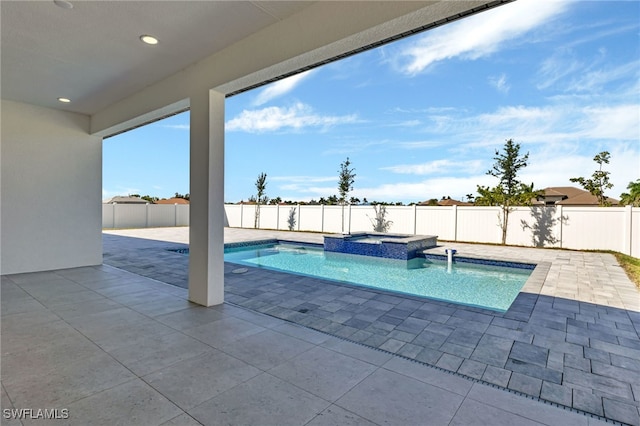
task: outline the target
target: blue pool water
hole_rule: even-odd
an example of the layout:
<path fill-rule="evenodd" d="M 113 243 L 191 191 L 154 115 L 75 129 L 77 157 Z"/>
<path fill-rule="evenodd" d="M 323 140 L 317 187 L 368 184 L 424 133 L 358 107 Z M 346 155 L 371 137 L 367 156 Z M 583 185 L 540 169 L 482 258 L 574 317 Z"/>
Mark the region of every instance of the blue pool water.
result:
<path fill-rule="evenodd" d="M 481 307 L 503 312 L 507 310 L 529 277 L 531 270 L 498 266 L 482 265 L 458 262 L 448 268 L 447 262 L 419 257 L 408 261 L 326 252 L 320 248 L 290 244 L 265 244 L 263 245 L 225 248 L 225 261 L 232 263 L 327 279 L 474 306 Z"/>

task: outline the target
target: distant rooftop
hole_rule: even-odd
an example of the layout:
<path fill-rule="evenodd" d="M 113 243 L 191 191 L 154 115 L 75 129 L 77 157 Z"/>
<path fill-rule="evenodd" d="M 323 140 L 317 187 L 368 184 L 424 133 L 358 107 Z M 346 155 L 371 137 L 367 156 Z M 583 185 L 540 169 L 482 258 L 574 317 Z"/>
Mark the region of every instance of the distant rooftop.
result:
<path fill-rule="evenodd" d="M 185 198 L 181 198 L 171 197 L 173 198 L 157 200 L 154 204 L 180 204 L 184 205 L 185 204 L 189 205 L 189 200 L 183 199 Z"/>
<path fill-rule="evenodd" d="M 146 204 L 149 202 L 138 197 L 124 196 L 115 196 L 107 200 L 103 201 L 103 204 Z"/>
<path fill-rule="evenodd" d="M 599 205 L 597 198 L 587 191 L 574 187 L 569 186 L 567 187 L 548 187 L 544 189 L 544 196 L 536 202 L 534 202 L 534 205 L 552 205 L 575 206 L 595 206 Z M 607 200 L 613 205 L 618 205 L 619 200 L 607 196 Z"/>

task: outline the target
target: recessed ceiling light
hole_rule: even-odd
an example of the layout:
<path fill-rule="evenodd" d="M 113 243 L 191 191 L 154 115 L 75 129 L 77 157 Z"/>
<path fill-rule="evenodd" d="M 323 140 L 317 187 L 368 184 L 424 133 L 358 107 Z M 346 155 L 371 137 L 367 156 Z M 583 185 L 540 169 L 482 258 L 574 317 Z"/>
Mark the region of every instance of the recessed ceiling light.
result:
<path fill-rule="evenodd" d="M 152 36 L 148 35 L 142 35 L 141 37 L 140 35 L 140 40 L 145 43 L 150 45 L 154 45 L 158 44 L 158 39 Z"/>
<path fill-rule="evenodd" d="M 73 8 L 73 4 L 71 2 L 64 0 L 54 0 L 54 4 L 59 7 L 66 9 L 71 9 Z"/>
<path fill-rule="evenodd" d="M 71 101 L 71 100 L 67 98 L 60 97 L 56 99 L 59 100 L 57 101 L 64 103 L 70 103 Z"/>

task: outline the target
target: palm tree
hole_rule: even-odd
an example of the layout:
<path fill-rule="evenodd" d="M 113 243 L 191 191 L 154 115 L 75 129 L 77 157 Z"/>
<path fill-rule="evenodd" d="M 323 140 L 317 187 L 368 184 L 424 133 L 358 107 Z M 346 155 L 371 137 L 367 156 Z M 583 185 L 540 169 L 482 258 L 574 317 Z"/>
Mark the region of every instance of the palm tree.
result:
<path fill-rule="evenodd" d="M 630 182 L 627 187 L 629 191 L 628 193 L 621 193 L 620 205 L 631 205 L 635 207 L 640 207 L 640 179 L 638 179 L 634 182 Z"/>

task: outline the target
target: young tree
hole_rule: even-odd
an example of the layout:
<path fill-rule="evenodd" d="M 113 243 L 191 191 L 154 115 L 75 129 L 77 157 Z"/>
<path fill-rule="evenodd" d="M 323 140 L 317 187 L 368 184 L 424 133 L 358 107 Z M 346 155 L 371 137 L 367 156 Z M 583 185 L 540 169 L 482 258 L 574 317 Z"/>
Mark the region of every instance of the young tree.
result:
<path fill-rule="evenodd" d="M 602 169 L 603 164 L 609 164 L 610 154 L 608 151 L 603 151 L 596 155 L 593 160 L 599 164 L 599 168 L 592 175 L 592 179 L 587 179 L 583 177 L 570 178 L 570 182 L 578 183 L 587 191 L 596 197 L 600 206 L 609 206 L 611 205 L 604 193 L 604 191 L 613 187 L 613 185 L 609 181 L 609 172 Z"/>
<path fill-rule="evenodd" d="M 289 211 L 287 222 L 289 231 L 293 231 L 295 229 L 296 221 L 296 207 L 291 207 Z"/>
<path fill-rule="evenodd" d="M 354 172 L 355 168 L 348 168 L 351 164 L 348 157 L 340 166 L 339 175 L 338 189 L 340 197 L 339 200 L 342 207 L 342 231 L 344 234 L 344 207 L 347 201 L 347 197 L 350 191 L 353 190 L 353 183 L 354 183 L 356 174 Z"/>
<path fill-rule="evenodd" d="M 261 173 L 258 177 L 255 183 L 257 193 L 255 198 L 256 204 L 254 227 L 259 229 L 260 221 L 260 205 L 268 202 L 268 198 L 265 194 L 266 188 L 266 180 L 267 176 L 266 173 Z"/>
<path fill-rule="evenodd" d="M 499 217 L 502 234 L 501 243 L 506 244 L 509 214 L 513 210 L 513 206 L 522 205 L 531 205 L 531 200 L 537 196 L 538 192 L 533 189 L 533 183 L 529 186 L 519 181 L 517 177 L 519 170 L 527 166 L 528 153 L 520 157 L 520 144 L 516 144 L 511 138 L 505 142 L 502 153 L 497 150 L 495 151 L 494 166 L 486 173 L 499 179 L 498 185 L 493 188 L 485 187 L 478 185 L 477 190 L 480 195 L 476 199 L 476 205 L 501 206 L 501 211 Z"/>
<path fill-rule="evenodd" d="M 373 230 L 376 232 L 380 232 L 384 233 L 388 232 L 393 222 L 386 218 L 387 214 L 386 206 L 382 205 L 375 205 L 373 206 L 375 213 L 375 218 L 373 219 L 369 218 L 373 226 Z"/>
<path fill-rule="evenodd" d="M 640 207 L 640 179 L 638 179 L 634 182 L 630 182 L 627 187 L 630 192 L 621 194 L 620 205 L 631 205 L 635 207 Z"/>

